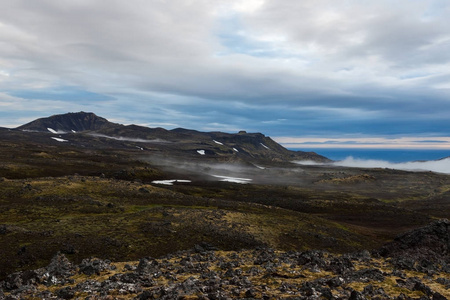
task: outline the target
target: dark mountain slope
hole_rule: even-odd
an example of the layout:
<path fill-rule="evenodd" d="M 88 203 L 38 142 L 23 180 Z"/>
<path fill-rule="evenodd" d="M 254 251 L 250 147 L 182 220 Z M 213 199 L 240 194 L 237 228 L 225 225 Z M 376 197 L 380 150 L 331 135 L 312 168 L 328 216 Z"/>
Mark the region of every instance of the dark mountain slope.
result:
<path fill-rule="evenodd" d="M 56 131 L 62 131 L 66 132 L 77 131 L 75 132 L 90 130 L 98 130 L 107 127 L 114 127 L 118 125 L 110 122 L 104 118 L 98 116 L 93 113 L 79 112 L 75 113 L 70 113 L 58 115 L 54 115 L 46 118 L 41 118 L 16 128 L 21 130 L 40 131 L 48 131 L 48 127 Z"/>
<path fill-rule="evenodd" d="M 202 132 L 180 128 L 169 130 L 162 128 L 151 128 L 135 125 L 124 125 L 110 122 L 104 118 L 98 116 L 93 113 L 79 112 L 51 116 L 46 118 L 41 118 L 16 128 L 21 131 L 58 132 L 76 133 L 77 137 L 71 136 L 66 137 L 72 142 L 83 143 L 83 140 L 93 146 L 98 142 L 109 144 L 114 148 L 114 140 L 126 141 L 130 142 L 126 146 L 135 149 L 146 145 L 154 151 L 159 151 L 167 155 L 198 157 L 198 150 L 204 150 L 207 157 L 228 161 L 243 160 L 259 160 L 275 162 L 298 160 L 311 160 L 323 162 L 330 160 L 313 152 L 291 151 L 283 147 L 268 137 L 260 133 L 248 133 L 244 131 L 234 134 L 219 132 Z M 87 141 L 96 135 L 96 140 L 91 142 Z M 117 146 L 124 147 L 124 142 Z M 91 136 L 83 135 L 84 132 Z"/>
<path fill-rule="evenodd" d="M 176 140 L 175 135 L 171 134 L 171 132 L 163 128 L 152 128 L 136 125 L 127 125 L 115 124 L 115 126 L 111 126 L 105 127 L 95 131 L 96 134 L 100 134 L 115 137 L 129 138 L 138 139 L 150 140 L 157 139 L 161 139 L 174 141 Z"/>
<path fill-rule="evenodd" d="M 427 259 L 436 261 L 436 259 L 441 259 L 445 261 L 450 261 L 450 221 L 446 219 L 441 219 L 443 220 L 436 221 L 427 226 L 416 229 L 403 234 L 396 237 L 394 241 L 385 245 L 380 251 L 383 256 L 422 259 Z"/>

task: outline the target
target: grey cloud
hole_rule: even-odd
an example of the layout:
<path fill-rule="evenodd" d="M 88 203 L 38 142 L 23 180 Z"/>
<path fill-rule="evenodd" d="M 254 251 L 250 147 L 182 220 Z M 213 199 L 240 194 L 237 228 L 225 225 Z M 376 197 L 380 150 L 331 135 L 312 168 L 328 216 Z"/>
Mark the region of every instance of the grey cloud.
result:
<path fill-rule="evenodd" d="M 263 32 L 287 36 L 290 42 L 295 43 L 296 47 L 306 51 L 313 47 L 321 49 L 327 55 L 350 59 L 356 57 L 366 57 L 370 55 L 378 55 L 381 59 L 392 60 L 402 60 L 416 54 L 424 47 L 437 46 L 437 41 L 442 38 L 449 37 L 448 30 L 450 23 L 445 12 L 450 10 L 449 3 L 439 9 L 439 13 L 425 21 L 423 16 L 434 1 L 413 2 L 409 1 L 351 1 L 341 2 L 324 0 L 312 1 L 287 1 L 283 2 L 268 0 L 259 13 L 251 16 L 249 24 L 254 26 L 256 30 L 263 28 Z"/>
<path fill-rule="evenodd" d="M 339 121 L 352 116 L 348 108 L 358 109 L 371 121 L 381 115 L 411 120 L 450 113 L 448 103 L 449 90 L 444 88 L 448 81 L 450 56 L 448 4 L 437 10 L 430 6 L 431 1 L 412 2 L 407 0 L 397 1 L 351 1 L 339 2 L 332 0 L 302 1 L 284 1 L 266 0 L 260 8 L 246 10 L 233 10 L 233 4 L 246 5 L 240 1 L 181 1 L 117 1 L 82 0 L 78 1 L 60 0 L 7 0 L 0 3 L 0 33 L 4 40 L 0 47 L 0 72 L 11 75 L 0 77 L 0 89 L 18 95 L 24 90 L 41 90 L 69 86 L 114 98 L 102 108 L 109 114 L 117 116 L 135 108 L 126 119 L 132 120 L 135 115 L 145 118 L 143 111 L 158 118 L 158 122 L 178 124 L 183 112 L 173 114 L 173 105 L 185 103 L 189 121 L 198 124 L 206 120 L 201 105 L 213 112 L 218 103 L 243 103 L 247 108 L 236 108 L 237 122 L 258 121 L 259 116 L 243 111 L 249 107 L 279 105 L 278 117 L 292 119 L 291 112 L 297 108 L 316 106 L 316 110 L 302 113 L 309 120 L 316 118 L 314 129 L 334 115 L 333 109 L 340 108 Z M 233 115 L 232 110 L 222 114 L 218 108 L 217 122 L 222 124 Z M 169 109 L 166 117 L 156 116 L 162 106 Z M 218 32 L 231 36 L 228 45 L 218 36 Z M 226 23 L 220 21 L 223 16 L 236 16 Z M 251 47 L 237 53 L 239 47 Z M 233 39 L 233 35 L 239 35 L 241 39 Z"/>

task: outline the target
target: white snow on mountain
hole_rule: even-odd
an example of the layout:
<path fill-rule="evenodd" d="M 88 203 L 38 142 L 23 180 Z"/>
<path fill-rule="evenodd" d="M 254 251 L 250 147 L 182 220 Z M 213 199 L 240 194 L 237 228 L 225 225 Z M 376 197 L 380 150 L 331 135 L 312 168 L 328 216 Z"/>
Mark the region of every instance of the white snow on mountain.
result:
<path fill-rule="evenodd" d="M 178 182 L 179 183 L 189 183 L 192 181 L 190 180 L 183 180 L 177 179 L 174 179 L 170 180 L 155 180 L 150 183 L 156 184 L 167 185 L 173 185 L 173 184 Z"/>
<path fill-rule="evenodd" d="M 59 142 L 68 142 L 68 140 L 63 139 L 55 137 L 50 137 L 53 139 Z"/>
<path fill-rule="evenodd" d="M 262 146 L 268 150 L 271 150 L 269 147 L 262 143 L 260 143 Z"/>
<path fill-rule="evenodd" d="M 220 181 L 236 183 L 245 184 L 249 183 L 253 180 L 252 179 L 244 178 L 232 177 L 228 176 L 216 175 L 212 175 L 213 177 L 220 178 Z"/>

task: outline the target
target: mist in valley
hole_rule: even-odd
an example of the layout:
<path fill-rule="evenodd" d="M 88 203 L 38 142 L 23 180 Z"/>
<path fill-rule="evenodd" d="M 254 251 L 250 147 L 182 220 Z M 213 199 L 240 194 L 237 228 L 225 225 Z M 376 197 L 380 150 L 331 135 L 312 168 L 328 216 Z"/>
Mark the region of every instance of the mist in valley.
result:
<path fill-rule="evenodd" d="M 143 159 L 153 166 L 158 167 L 166 173 L 178 177 L 175 179 L 193 179 L 196 181 L 220 181 L 244 184 L 250 183 L 257 184 L 271 184 L 282 185 L 303 182 L 306 172 L 301 166 L 283 167 L 263 166 L 259 164 L 255 164 L 248 162 L 219 162 L 211 161 L 189 160 L 178 158 L 159 156 L 150 156 Z"/>
<path fill-rule="evenodd" d="M 358 168 L 381 168 L 401 170 L 408 171 L 414 171 L 418 172 L 429 171 L 439 173 L 450 174 L 450 157 L 444 158 L 439 160 L 427 161 L 415 161 L 399 163 L 395 163 L 387 161 L 381 160 L 365 159 L 361 159 L 355 158 L 350 156 L 343 160 L 337 161 L 330 163 L 325 164 L 317 162 L 311 161 L 296 161 L 296 163 L 300 165 L 331 166 L 345 167 Z"/>

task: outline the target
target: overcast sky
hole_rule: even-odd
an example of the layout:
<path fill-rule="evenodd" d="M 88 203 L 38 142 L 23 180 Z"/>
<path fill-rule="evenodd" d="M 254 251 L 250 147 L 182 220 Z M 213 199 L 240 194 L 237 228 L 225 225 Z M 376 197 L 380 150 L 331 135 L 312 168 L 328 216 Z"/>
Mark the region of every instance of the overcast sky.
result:
<path fill-rule="evenodd" d="M 40 117 L 69 112 L 89 111 L 115 122 L 169 128 L 182 127 L 204 131 L 239 131 L 261 132 L 291 146 L 326 145 L 381 145 L 394 142 L 398 147 L 409 146 L 450 148 L 450 1 L 446 0 L 265 0 L 108 0 L 1 0 L 0 5 L 0 126 L 14 127 Z"/>

